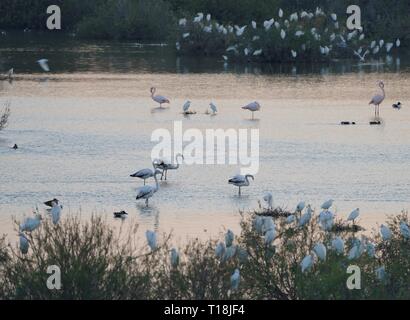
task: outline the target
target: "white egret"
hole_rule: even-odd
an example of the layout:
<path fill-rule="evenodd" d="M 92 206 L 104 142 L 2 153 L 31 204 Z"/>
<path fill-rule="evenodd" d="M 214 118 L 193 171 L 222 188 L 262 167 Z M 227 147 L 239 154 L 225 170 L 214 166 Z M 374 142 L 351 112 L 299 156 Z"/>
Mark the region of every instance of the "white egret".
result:
<path fill-rule="evenodd" d="M 275 229 L 271 229 L 273 230 L 270 230 L 265 233 L 264 239 L 264 243 L 267 247 L 268 246 L 274 241 L 276 234 L 276 233 Z"/>
<path fill-rule="evenodd" d="M 354 54 L 359 58 L 361 62 L 364 62 L 365 60 L 366 54 L 367 56 L 370 52 L 369 50 L 365 50 L 367 51 L 362 54 L 360 53 L 362 52 L 356 51 L 354 49 Z"/>
<path fill-rule="evenodd" d="M 156 233 L 150 230 L 147 230 L 146 233 L 146 237 L 148 245 L 152 251 L 156 250 L 157 246 L 157 240 Z"/>
<path fill-rule="evenodd" d="M 296 217 L 295 215 L 291 215 L 287 217 L 286 222 L 288 224 L 290 224 L 294 222 L 295 220 L 296 222 Z"/>
<path fill-rule="evenodd" d="M 310 205 L 309 204 L 305 212 L 301 217 L 299 223 L 299 227 L 302 227 L 308 224 L 310 221 L 312 217 L 312 211 L 310 207 Z"/>
<path fill-rule="evenodd" d="M 177 43 L 175 45 L 177 50 L 179 51 L 181 48 L 181 46 L 179 42 L 175 42 Z"/>
<path fill-rule="evenodd" d="M 319 216 L 319 222 L 321 226 L 322 229 L 326 231 L 330 231 L 332 228 L 334 224 L 334 215 L 332 212 L 328 211 L 322 211 Z"/>
<path fill-rule="evenodd" d="M 175 268 L 179 265 L 179 259 L 180 261 L 179 253 L 174 247 L 171 251 L 170 259 L 172 267 Z"/>
<path fill-rule="evenodd" d="M 296 208 L 296 212 L 302 212 L 306 205 L 305 201 L 300 201 L 302 202 L 299 202 Z"/>
<path fill-rule="evenodd" d="M 373 52 L 373 56 L 374 55 L 378 54 L 380 50 L 380 47 L 377 45 L 373 50 L 372 54 Z"/>
<path fill-rule="evenodd" d="M 332 248 L 339 254 L 343 254 L 344 252 L 344 242 L 342 238 L 340 237 L 336 237 L 336 238 L 332 240 Z"/>
<path fill-rule="evenodd" d="M 324 261 L 326 260 L 326 256 L 327 252 L 326 248 L 323 243 L 317 243 L 314 247 L 314 251 L 319 258 L 320 260 Z"/>
<path fill-rule="evenodd" d="M 203 31 L 207 33 L 211 33 L 212 31 L 212 25 L 208 26 L 205 26 L 203 29 Z"/>
<path fill-rule="evenodd" d="M 380 233 L 382 237 L 383 240 L 386 241 L 391 239 L 392 237 L 392 233 L 390 229 L 386 226 L 382 224 L 380 228 Z"/>
<path fill-rule="evenodd" d="M 273 18 L 272 18 L 269 20 L 264 21 L 263 25 L 266 31 L 269 30 L 274 23 L 275 22 Z"/>
<path fill-rule="evenodd" d="M 400 47 L 401 43 L 400 39 L 397 39 L 396 42 L 396 46 L 397 48 Z"/>
<path fill-rule="evenodd" d="M 211 20 L 211 14 L 207 14 L 206 19 L 209 23 Z"/>
<path fill-rule="evenodd" d="M 297 22 L 298 20 L 298 13 L 296 12 L 292 14 L 291 14 L 289 18 L 289 20 L 292 22 L 293 21 Z"/>
<path fill-rule="evenodd" d="M 386 52 L 389 53 L 393 47 L 395 45 L 392 43 L 386 43 Z"/>
<path fill-rule="evenodd" d="M 284 40 L 286 36 L 286 32 L 282 29 L 281 30 L 280 35 L 282 39 L 283 40 Z"/>
<path fill-rule="evenodd" d="M 295 32 L 295 36 L 298 37 L 300 37 L 304 35 L 304 32 L 300 30 L 299 30 Z"/>
<path fill-rule="evenodd" d="M 334 34 L 333 32 L 330 36 L 330 41 L 333 42 L 336 38 L 335 32 Z"/>
<path fill-rule="evenodd" d="M 294 59 L 297 57 L 297 52 L 295 50 L 291 50 L 291 54 Z"/>
<path fill-rule="evenodd" d="M 237 268 L 231 277 L 231 289 L 233 290 L 237 290 L 239 286 L 240 280 L 240 272 Z"/>
<path fill-rule="evenodd" d="M 273 196 L 271 192 L 266 192 L 264 196 L 263 195 L 263 199 L 268 205 L 268 209 L 271 210 L 273 209 Z"/>
<path fill-rule="evenodd" d="M 263 231 L 264 219 L 260 216 L 256 216 L 254 220 L 253 226 L 257 233 L 263 233 Z"/>
<path fill-rule="evenodd" d="M 278 12 L 278 16 L 281 18 L 282 18 L 284 13 L 282 9 L 280 8 Z"/>
<path fill-rule="evenodd" d="M 176 158 L 176 164 L 171 164 L 173 163 L 166 162 L 163 160 L 157 160 L 153 162 L 154 168 L 162 170 L 161 179 L 162 181 L 164 177 L 165 179 L 166 180 L 167 180 L 167 176 L 168 170 L 178 170 L 181 164 L 179 161 L 179 158 L 183 159 L 181 161 L 185 160 L 184 159 L 184 156 L 181 154 L 177 154 L 175 160 Z"/>
<path fill-rule="evenodd" d="M 253 56 L 257 56 L 261 55 L 263 51 L 261 50 L 263 49 L 257 49 L 259 50 L 255 50 L 253 53 Z"/>
<path fill-rule="evenodd" d="M 376 249 L 374 244 L 370 242 L 368 242 L 366 246 L 366 249 L 368 256 L 372 258 L 375 257 L 375 249 Z"/>
<path fill-rule="evenodd" d="M 225 243 L 221 242 L 216 246 L 215 251 L 215 256 L 220 259 L 222 259 L 225 253 L 226 249 Z"/>
<path fill-rule="evenodd" d="M 410 239 L 410 231 L 409 227 L 405 222 L 401 222 L 400 225 L 400 231 L 403 237 L 407 239 Z"/>
<path fill-rule="evenodd" d="M 244 51 L 244 55 L 247 56 L 249 55 L 250 50 L 247 48 L 245 48 Z"/>
<path fill-rule="evenodd" d="M 230 230 L 228 230 L 225 236 L 225 241 L 226 247 L 228 247 L 232 246 L 233 242 L 235 237 L 233 232 Z"/>
<path fill-rule="evenodd" d="M 170 102 L 167 98 L 161 95 L 155 95 L 156 89 L 155 87 L 151 87 L 150 91 L 151 93 L 151 99 L 160 104 L 160 108 L 162 108 L 162 104 L 166 103 L 169 104 Z"/>
<path fill-rule="evenodd" d="M 20 232 L 22 232 L 26 231 L 31 232 L 35 230 L 39 227 L 41 223 L 42 217 L 40 214 L 36 214 L 34 217 L 30 217 L 26 218 L 24 222 L 20 224 L 19 228 L 20 230 Z"/>
<path fill-rule="evenodd" d="M 369 103 L 369 105 L 372 105 L 372 103 L 375 107 L 375 116 L 376 118 L 379 117 L 380 113 L 379 107 L 380 109 L 380 104 L 384 101 L 385 97 L 385 94 L 384 85 L 383 81 L 379 81 L 378 84 L 378 85 L 382 92 L 381 94 L 376 94 Z"/>
<path fill-rule="evenodd" d="M 260 36 L 256 35 L 255 34 L 252 38 L 252 41 L 256 41 L 260 39 Z M 257 54 L 253 53 L 255 54 L 252 55 L 259 55 Z M 261 53 L 262 52 L 261 50 L 259 54 Z M 255 52 L 257 51 L 259 50 L 255 50 Z"/>
<path fill-rule="evenodd" d="M 328 200 L 322 204 L 321 209 L 325 210 L 329 210 L 332 206 L 334 202 L 334 201 L 335 200 L 332 199 Z"/>
<path fill-rule="evenodd" d="M 250 103 L 247 105 L 243 107 L 242 108 L 242 109 L 251 111 L 252 113 L 252 121 L 254 118 L 254 112 L 259 111 L 260 111 L 261 107 L 261 105 L 257 102 L 256 101 L 251 103 Z"/>
<path fill-rule="evenodd" d="M 228 181 L 228 183 L 236 186 L 239 187 L 239 196 L 241 196 L 241 187 L 249 186 L 250 185 L 249 178 L 252 178 L 253 181 L 255 176 L 247 174 L 249 175 L 237 175 L 232 178 Z"/>
<path fill-rule="evenodd" d="M 233 246 L 226 247 L 226 249 L 222 259 L 223 261 L 227 261 L 231 259 L 236 255 L 237 248 L 238 247 L 233 245 Z"/>
<path fill-rule="evenodd" d="M 306 11 L 302 11 L 300 15 L 301 18 L 308 18 L 309 16 L 309 15 Z"/>
<path fill-rule="evenodd" d="M 376 42 L 377 41 L 373 40 L 370 45 L 371 50 L 372 49 L 375 48 L 376 44 Z"/>
<path fill-rule="evenodd" d="M 332 20 L 335 22 L 337 21 L 337 14 L 333 13 L 331 15 Z"/>
<path fill-rule="evenodd" d="M 275 28 L 279 30 L 280 28 L 280 23 L 276 21 L 275 20 L 274 26 L 275 24 Z"/>
<path fill-rule="evenodd" d="M 257 29 L 257 25 L 255 21 L 253 21 L 251 22 L 253 29 Z"/>
<path fill-rule="evenodd" d="M 19 232 L 19 247 L 22 254 L 27 254 L 28 252 L 29 246 L 29 242 L 25 234 L 21 232 Z"/>
<path fill-rule="evenodd" d="M 349 252 L 348 257 L 349 260 L 353 260 L 359 258 L 360 256 L 360 245 L 359 243 L 355 243 Z"/>
<path fill-rule="evenodd" d="M 382 48 L 385 42 L 383 41 L 385 40 L 380 40 L 379 43 L 380 48 Z"/>
<path fill-rule="evenodd" d="M 301 265 L 301 269 L 303 274 L 305 271 L 309 271 L 312 267 L 314 263 L 314 260 L 313 255 L 308 255 L 302 260 Z"/>
<path fill-rule="evenodd" d="M 154 196 L 154 195 L 159 189 L 159 185 L 157 177 L 157 175 L 163 173 L 159 170 L 156 170 L 154 173 L 154 177 L 156 185 L 154 186 L 146 185 L 137 189 L 137 193 L 136 200 L 145 199 L 146 206 L 148 207 L 149 201 L 150 198 Z"/>
<path fill-rule="evenodd" d="M 359 37 L 359 41 L 360 41 L 364 40 L 365 36 L 365 35 L 363 32 Z"/>
<path fill-rule="evenodd" d="M 272 217 L 266 217 L 263 219 L 263 223 L 262 232 L 265 233 L 271 230 L 275 230 L 276 228 L 275 224 Z"/>
<path fill-rule="evenodd" d="M 179 19 L 179 26 L 185 26 L 187 22 L 187 19 L 185 18 L 181 18 L 183 19 Z"/>
<path fill-rule="evenodd" d="M 379 281 L 383 281 L 385 279 L 386 275 L 385 267 L 383 266 L 381 267 L 380 267 L 375 271 L 376 277 Z"/>
<path fill-rule="evenodd" d="M 285 27 L 288 28 L 289 28 L 290 24 L 291 23 L 287 20 L 285 20 L 284 23 Z"/>
<path fill-rule="evenodd" d="M 53 224 L 56 225 L 59 223 L 61 215 L 61 210 L 62 208 L 57 203 L 53 202 L 53 206 L 51 210 L 52 220 Z"/>
<path fill-rule="evenodd" d="M 202 21 L 203 19 L 203 15 L 202 13 L 198 13 L 198 15 L 194 18 L 193 22 L 196 23 L 198 23 Z"/>
<path fill-rule="evenodd" d="M 360 213 L 360 209 L 358 208 L 356 209 L 350 213 L 349 217 L 348 217 L 347 221 L 352 221 L 354 225 L 356 219 L 359 217 Z"/>
<path fill-rule="evenodd" d="M 246 25 L 242 27 L 236 26 L 235 25 L 236 33 L 236 34 L 238 37 L 243 35 L 244 32 L 247 26 Z"/>
<path fill-rule="evenodd" d="M 43 71 L 47 72 L 51 71 L 50 70 L 48 63 L 48 59 L 41 59 L 36 62 L 39 64 Z"/>
<path fill-rule="evenodd" d="M 184 39 L 190 36 L 190 33 L 183 33 L 182 36 Z"/>

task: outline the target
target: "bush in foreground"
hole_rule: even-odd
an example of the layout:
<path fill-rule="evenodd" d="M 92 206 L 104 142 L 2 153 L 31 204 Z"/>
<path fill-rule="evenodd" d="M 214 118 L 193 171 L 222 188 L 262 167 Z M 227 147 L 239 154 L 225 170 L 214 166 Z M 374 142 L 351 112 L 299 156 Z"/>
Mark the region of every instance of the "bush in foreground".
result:
<path fill-rule="evenodd" d="M 229 230 L 221 242 L 217 239 L 204 242 L 195 239 L 178 249 L 171 248 L 172 237 L 164 235 L 151 249 L 143 239 L 136 237 L 137 226 L 132 222 L 122 224 L 122 228 L 114 229 L 103 219 L 94 215 L 88 222 L 74 216 L 65 217 L 57 227 L 46 218 L 39 229 L 27 235 L 30 245 L 28 253 L 24 255 L 15 245 L 6 243 L 6 239 L 0 239 L 0 298 L 5 299 L 285 299 L 410 299 L 410 241 L 402 230 L 410 223 L 406 213 L 388 219 L 387 225 L 391 231 L 391 238 L 385 241 L 380 235 L 364 236 L 348 229 L 326 231 L 319 215 L 313 213 L 312 218 L 302 226 L 300 214 L 296 214 L 292 223 L 287 215 L 274 219 L 253 214 L 242 214 L 241 233 L 235 237 Z M 47 267 L 55 264 L 61 268 L 62 290 L 49 290 L 46 286 L 47 279 L 50 275 L 46 273 Z M 349 265 L 357 265 L 361 271 L 361 290 L 349 290 L 345 283 L 350 275 L 346 272 Z M 308 254 L 312 256 L 313 264 L 302 273 L 301 263 Z M 341 251 L 337 252 L 332 244 L 337 236 L 345 242 Z M 241 274 L 238 288 L 230 279 L 237 268 Z M 325 258 L 316 247 L 320 242 L 325 248 Z"/>

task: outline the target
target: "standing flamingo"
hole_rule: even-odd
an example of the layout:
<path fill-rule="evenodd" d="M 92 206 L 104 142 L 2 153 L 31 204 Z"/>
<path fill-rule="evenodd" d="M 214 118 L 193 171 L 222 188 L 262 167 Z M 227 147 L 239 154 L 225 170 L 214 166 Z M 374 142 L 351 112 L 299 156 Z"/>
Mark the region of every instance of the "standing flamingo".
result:
<path fill-rule="evenodd" d="M 152 177 L 154 177 L 154 171 L 148 168 L 140 170 L 135 173 L 130 175 L 130 177 L 136 178 L 143 179 L 144 183 L 144 187 L 146 184 L 146 180 Z M 155 170 L 155 166 L 153 161 L 152 165 L 153 164 Z"/>
<path fill-rule="evenodd" d="M 251 179 L 254 180 L 254 176 L 250 175 L 236 175 L 235 177 L 231 178 L 228 182 L 228 183 L 236 186 L 239 187 L 239 196 L 241 196 L 241 187 L 250 185 L 249 178 L 253 178 Z"/>
<path fill-rule="evenodd" d="M 149 90 L 151 91 L 151 96 L 154 101 L 160 104 L 160 108 L 162 108 L 162 104 L 167 103 L 169 104 L 171 102 L 168 99 L 161 95 L 155 95 L 156 89 L 157 88 L 153 87 Z"/>
<path fill-rule="evenodd" d="M 161 171 L 160 170 L 156 170 L 154 176 L 155 181 L 156 185 L 154 186 L 146 185 L 138 189 L 137 192 L 136 200 L 145 199 L 146 206 L 148 207 L 149 198 L 151 198 L 159 189 L 159 185 L 157 177 L 157 175 L 161 173 Z"/>
<path fill-rule="evenodd" d="M 259 103 L 255 101 L 256 102 L 253 102 L 241 108 L 247 110 L 248 110 L 252 112 L 252 120 L 254 120 L 254 113 L 255 111 L 259 111 L 261 107 Z"/>
<path fill-rule="evenodd" d="M 380 115 L 379 108 L 380 105 L 384 100 L 386 96 L 385 94 L 384 85 L 383 81 L 379 81 L 378 84 L 382 92 L 382 94 L 376 94 L 369 103 L 369 105 L 373 104 L 375 107 L 375 116 L 377 119 Z"/>
<path fill-rule="evenodd" d="M 162 170 L 161 181 L 165 176 L 165 180 L 167 180 L 167 174 L 168 170 L 175 170 L 179 169 L 180 165 L 180 163 L 178 160 L 179 158 L 183 158 L 181 159 L 184 160 L 184 156 L 181 154 L 177 154 L 176 156 L 176 160 L 177 164 L 167 163 L 165 161 L 161 160 L 155 160 L 153 164 L 155 169 L 159 169 Z"/>

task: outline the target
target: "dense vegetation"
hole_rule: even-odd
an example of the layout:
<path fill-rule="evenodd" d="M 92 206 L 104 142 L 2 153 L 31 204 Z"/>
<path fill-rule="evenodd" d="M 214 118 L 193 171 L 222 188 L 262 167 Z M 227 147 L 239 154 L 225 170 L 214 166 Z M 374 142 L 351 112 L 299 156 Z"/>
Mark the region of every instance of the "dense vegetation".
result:
<path fill-rule="evenodd" d="M 240 234 L 235 236 L 229 230 L 221 242 L 217 239 L 204 242 L 194 240 L 180 248 L 172 250 L 172 237 L 163 235 L 154 243 L 136 237 L 137 226 L 130 222 L 115 230 L 103 219 L 95 216 L 86 221 L 74 216 L 66 216 L 59 225 L 53 225 L 49 219 L 44 219 L 40 228 L 26 235 L 31 247 L 25 255 L 13 244 L 8 244 L 6 238 L 0 239 L 0 299 L 234 299 L 410 299 L 410 234 L 408 228 L 409 221 L 406 213 L 389 219 L 387 225 L 391 230 L 388 238 L 375 234 L 366 238 L 354 232 L 359 228 L 341 228 L 326 229 L 319 222 L 319 215 L 314 213 L 311 220 L 302 225 L 300 215 L 296 214 L 296 219 L 291 222 L 286 212 L 273 218 L 261 217 L 258 213 L 243 214 Z M 61 269 L 62 289 L 50 290 L 46 288 L 47 266 L 56 265 Z M 349 265 L 357 265 L 361 270 L 361 290 L 349 290 L 345 284 L 349 275 L 346 271 Z M 301 263 L 310 253 L 314 264 L 302 272 Z M 339 236 L 344 242 L 341 247 L 334 246 L 333 241 Z M 315 249 L 320 242 L 327 250 L 324 255 Z M 232 276 L 237 268 L 240 274 L 238 283 Z"/>
<path fill-rule="evenodd" d="M 318 5 L 326 12 L 334 12 L 342 18 L 346 17 L 346 7 L 352 3 L 347 0 L 336 1 L 328 0 L 296 0 L 292 1 L 282 0 L 155 0 L 11 0 L 1 0 L 0 5 L 0 29 L 46 29 L 46 9 L 48 5 L 56 4 L 61 7 L 63 18 L 63 30 L 76 32 L 80 35 L 95 38 L 106 38 L 164 40 L 175 36 L 176 21 L 183 16 L 193 16 L 199 12 L 210 13 L 219 23 L 241 24 L 249 24 L 251 20 L 260 21 L 270 19 L 281 7 L 288 15 L 295 11 L 308 10 L 313 11 Z M 361 7 L 363 24 L 366 32 L 373 36 L 404 38 L 408 37 L 410 33 L 410 22 L 407 15 L 410 10 L 410 2 L 406 0 L 361 0 L 354 2 Z"/>

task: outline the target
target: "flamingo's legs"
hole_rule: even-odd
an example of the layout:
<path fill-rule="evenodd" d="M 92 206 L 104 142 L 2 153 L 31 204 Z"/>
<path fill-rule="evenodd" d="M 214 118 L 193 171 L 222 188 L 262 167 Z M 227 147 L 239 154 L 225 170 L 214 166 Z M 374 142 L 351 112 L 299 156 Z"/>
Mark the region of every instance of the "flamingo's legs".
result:
<path fill-rule="evenodd" d="M 241 196 L 241 187 L 239 185 L 239 196 Z"/>

